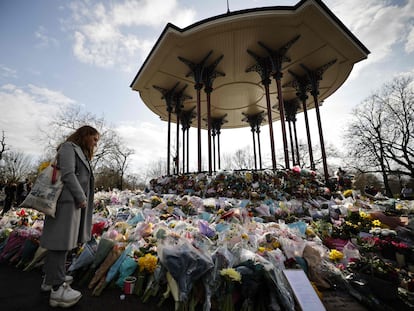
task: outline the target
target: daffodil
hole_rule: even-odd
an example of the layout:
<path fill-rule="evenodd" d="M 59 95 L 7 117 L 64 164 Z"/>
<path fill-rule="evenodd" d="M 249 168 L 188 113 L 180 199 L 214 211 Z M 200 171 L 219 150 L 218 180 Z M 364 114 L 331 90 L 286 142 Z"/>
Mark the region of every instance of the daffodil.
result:
<path fill-rule="evenodd" d="M 43 162 L 39 165 L 38 169 L 38 173 L 42 172 L 44 169 L 50 165 L 50 161 L 45 161 L 47 162 Z"/>
<path fill-rule="evenodd" d="M 152 273 L 154 272 L 157 265 L 158 259 L 157 257 L 149 253 L 148 253 L 143 256 L 138 258 L 138 263 L 140 271 L 140 272 L 145 271 L 143 270 L 150 272 L 148 273 Z"/>
<path fill-rule="evenodd" d="M 377 219 L 372 221 L 372 225 L 375 227 L 380 227 L 381 225 L 381 221 Z"/>
<path fill-rule="evenodd" d="M 226 268 L 221 270 L 220 271 L 220 275 L 232 281 L 237 282 L 241 282 L 241 275 L 239 272 L 232 268 Z"/>
<path fill-rule="evenodd" d="M 344 255 L 343 253 L 335 249 L 332 249 L 329 254 L 329 259 L 335 262 L 337 262 L 341 260 L 342 258 L 343 260 Z"/>

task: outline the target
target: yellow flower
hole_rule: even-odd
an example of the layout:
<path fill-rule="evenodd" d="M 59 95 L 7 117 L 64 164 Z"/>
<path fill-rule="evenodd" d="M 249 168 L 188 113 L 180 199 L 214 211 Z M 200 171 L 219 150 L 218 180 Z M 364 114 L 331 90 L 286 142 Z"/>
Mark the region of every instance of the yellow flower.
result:
<path fill-rule="evenodd" d="M 345 190 L 343 193 L 344 197 L 346 198 L 352 195 L 353 192 L 352 189 L 347 189 L 349 190 Z"/>
<path fill-rule="evenodd" d="M 275 249 L 280 248 L 280 242 L 279 241 L 275 241 L 272 243 L 272 247 Z"/>
<path fill-rule="evenodd" d="M 245 233 L 244 233 L 241 235 L 242 239 L 248 240 L 246 239 L 248 239 L 248 235 Z"/>
<path fill-rule="evenodd" d="M 318 289 L 316 284 L 313 282 L 311 282 L 311 284 L 313 288 L 321 300 L 323 297 L 323 296 L 322 292 Z"/>
<path fill-rule="evenodd" d="M 406 210 L 408 209 L 408 205 L 400 203 L 399 203 L 395 205 L 395 209 L 398 210 Z"/>
<path fill-rule="evenodd" d="M 381 221 L 377 219 L 372 221 L 373 226 L 378 227 L 382 226 L 381 225 Z"/>
<path fill-rule="evenodd" d="M 149 273 L 153 273 L 155 270 L 157 265 L 158 259 L 157 257 L 151 254 L 148 253 L 143 256 L 139 258 L 138 259 L 138 263 L 140 272 L 144 271 L 145 270 L 149 272 Z"/>
<path fill-rule="evenodd" d="M 241 282 L 241 275 L 239 272 L 232 268 L 227 268 L 220 270 L 220 275 L 221 275 L 232 281 L 237 282 Z"/>
<path fill-rule="evenodd" d="M 329 259 L 335 262 L 340 260 L 343 259 L 344 256 L 343 253 L 335 249 L 332 249 L 329 254 Z"/>
<path fill-rule="evenodd" d="M 160 197 L 156 196 L 152 196 L 151 199 L 151 204 L 153 208 L 160 204 L 161 202 L 162 204 L 162 201 Z"/>
<path fill-rule="evenodd" d="M 360 210 L 360 214 L 359 212 L 361 218 L 366 219 L 370 218 L 370 215 L 365 212 L 361 211 Z"/>
<path fill-rule="evenodd" d="M 307 236 L 315 236 L 315 233 L 313 229 L 309 226 L 306 228 L 306 232 L 305 232 Z"/>
<path fill-rule="evenodd" d="M 38 169 L 38 173 L 42 172 L 42 171 L 50 165 L 50 161 L 45 161 L 47 162 L 43 162 L 39 165 Z"/>
<path fill-rule="evenodd" d="M 262 253 L 266 250 L 265 247 L 261 246 L 259 247 L 258 248 L 258 252 Z"/>

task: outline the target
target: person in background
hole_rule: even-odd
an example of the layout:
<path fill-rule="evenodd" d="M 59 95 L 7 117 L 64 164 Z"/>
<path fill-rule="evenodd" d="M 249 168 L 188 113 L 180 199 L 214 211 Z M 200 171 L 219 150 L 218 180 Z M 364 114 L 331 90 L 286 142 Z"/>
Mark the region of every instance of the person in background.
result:
<path fill-rule="evenodd" d="M 344 189 L 345 181 L 344 183 L 345 171 L 340 167 L 339 167 L 335 174 L 337 178 L 338 189 L 339 191 L 343 191 Z"/>
<path fill-rule="evenodd" d="M 26 177 L 25 181 L 19 182 L 17 186 L 17 191 L 16 196 L 17 206 L 19 206 L 24 200 L 30 191 L 29 186 L 29 181 Z"/>
<path fill-rule="evenodd" d="M 90 162 L 93 157 L 100 135 L 96 129 L 87 125 L 79 128 L 72 134 L 57 149 L 57 165 L 60 170 L 63 189 L 57 203 L 55 219 L 46 215 L 42 234 L 39 245 L 47 250 L 44 266 L 45 277 L 41 286 L 41 291 L 50 291 L 49 305 L 53 307 L 70 307 L 74 305 L 81 299 L 82 295 L 79 291 L 72 289 L 70 285 L 74 278 L 66 274 L 65 262 L 69 251 L 90 240 L 91 236 L 94 193 L 94 178 Z"/>
<path fill-rule="evenodd" d="M 402 189 L 401 190 L 401 198 L 405 200 L 412 199 L 413 197 L 413 190 L 410 188 L 406 186 L 408 185 L 404 185 Z"/>
<path fill-rule="evenodd" d="M 0 216 L 4 216 L 4 214 L 8 212 L 12 207 L 15 202 L 16 198 L 16 195 L 17 187 L 16 183 L 10 181 L 5 185 L 4 190 L 5 195 L 3 208 L 1 213 Z"/>

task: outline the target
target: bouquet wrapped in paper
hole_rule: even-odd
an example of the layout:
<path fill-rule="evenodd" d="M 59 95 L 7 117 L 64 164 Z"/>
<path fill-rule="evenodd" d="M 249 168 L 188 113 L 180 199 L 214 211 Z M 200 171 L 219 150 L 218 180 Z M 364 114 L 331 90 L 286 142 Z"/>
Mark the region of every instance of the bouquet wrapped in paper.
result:
<path fill-rule="evenodd" d="M 166 268 L 176 282 L 179 290 L 178 302 L 182 302 L 186 303 L 188 301 L 194 282 L 203 277 L 214 265 L 210 255 L 202 252 L 194 247 L 187 239 L 176 236 L 175 237 L 167 236 L 158 246 L 158 252 L 160 261 Z"/>

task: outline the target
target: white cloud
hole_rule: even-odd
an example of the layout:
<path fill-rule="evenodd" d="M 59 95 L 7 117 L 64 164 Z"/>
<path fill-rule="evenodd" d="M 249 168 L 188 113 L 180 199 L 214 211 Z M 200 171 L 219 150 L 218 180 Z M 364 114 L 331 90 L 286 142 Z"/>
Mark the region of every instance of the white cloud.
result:
<path fill-rule="evenodd" d="M 413 53 L 414 51 L 414 28 L 413 26 L 407 37 L 407 41 L 405 45 L 405 51 L 408 53 Z"/>
<path fill-rule="evenodd" d="M 80 61 L 100 67 L 107 68 L 117 68 L 129 72 L 136 67 L 137 58 L 143 60 L 151 49 L 156 39 L 155 31 L 162 28 L 168 21 L 184 27 L 194 21 L 195 11 L 177 6 L 177 1 L 149 0 L 126 0 L 121 3 L 116 2 L 106 6 L 102 3 L 79 2 L 71 3 L 72 14 L 70 28 L 73 33 L 74 43 L 73 50 L 75 55 Z"/>
<path fill-rule="evenodd" d="M 57 39 L 52 37 L 48 35 L 46 28 L 42 26 L 39 26 L 37 30 L 36 32 L 35 30 L 35 37 L 38 41 L 37 47 L 39 48 L 43 48 L 51 46 L 56 47 L 60 44 L 59 43 Z"/>
<path fill-rule="evenodd" d="M 48 126 L 54 117 L 66 106 L 76 104 L 75 101 L 60 92 L 37 86 L 31 84 L 25 87 L 21 87 L 11 84 L 5 84 L 0 87 L 0 131 L 5 131 L 6 143 L 11 150 L 21 151 L 33 156 L 38 157 L 43 155 L 46 147 L 40 138 L 44 138 L 43 131 L 47 131 Z M 147 167 L 160 160 L 165 161 L 167 149 L 166 148 L 166 123 L 156 124 L 145 122 L 132 122 L 124 122 L 114 128 L 118 133 L 127 147 L 135 151 L 131 158 L 131 172 L 137 172 L 144 171 Z"/>
<path fill-rule="evenodd" d="M 393 49 L 396 44 L 406 41 L 409 36 L 409 32 L 407 30 L 407 26 L 414 17 L 414 6 L 412 1 L 408 1 L 404 4 L 400 3 L 399 5 L 387 0 L 365 0 L 367 1 L 351 0 L 346 1 L 338 0 L 333 0 L 328 3 L 331 9 L 343 22 L 367 47 L 372 52 L 369 56 L 367 61 L 364 61 L 364 66 L 382 61 L 391 55 Z"/>
<path fill-rule="evenodd" d="M 146 122 L 139 123 L 137 122 L 125 122 L 116 127 L 117 132 L 122 138 L 124 143 L 128 148 L 133 149 L 135 153 L 131 157 L 131 171 L 137 172 L 138 171 L 145 171 L 145 169 L 153 163 L 161 160 L 165 162 L 167 150 L 167 127 L 166 123 L 157 124 Z"/>
<path fill-rule="evenodd" d="M 5 132 L 6 142 L 11 149 L 18 150 L 37 156 L 42 154 L 44 147 L 39 142 L 41 130 L 47 130 L 47 126 L 55 114 L 65 105 L 73 104 L 75 102 L 59 92 L 32 85 L 23 88 L 12 84 L 7 84 L 0 87 L 0 109 L 1 113 L 0 118 L 1 130 Z"/>
<path fill-rule="evenodd" d="M 11 78 L 17 78 L 17 71 L 6 66 L 2 64 L 0 64 L 0 78 L 10 79 Z"/>

